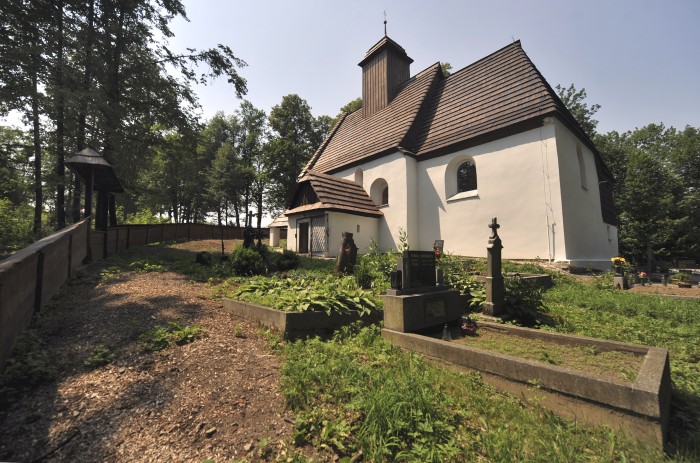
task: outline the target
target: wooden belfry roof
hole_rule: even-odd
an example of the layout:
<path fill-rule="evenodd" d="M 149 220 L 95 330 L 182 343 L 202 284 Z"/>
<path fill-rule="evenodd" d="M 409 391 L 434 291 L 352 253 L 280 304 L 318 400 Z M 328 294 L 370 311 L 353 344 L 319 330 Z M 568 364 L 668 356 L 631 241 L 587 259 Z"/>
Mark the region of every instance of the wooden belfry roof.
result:
<path fill-rule="evenodd" d="M 523 50 L 519 41 L 517 41 L 445 78 L 437 63 L 420 72 L 402 85 L 394 99 L 383 109 L 366 118 L 359 109 L 343 118 L 309 161 L 303 172 L 313 170 L 330 174 L 398 150 L 422 160 L 480 144 L 540 126 L 544 117 L 555 115 L 596 152 L 591 142 Z"/>
<path fill-rule="evenodd" d="M 365 216 L 378 217 L 384 215 L 370 198 L 362 186 L 355 182 L 342 179 L 310 170 L 299 182 L 290 208 L 283 213 L 287 216 L 308 211 L 336 211 Z"/>

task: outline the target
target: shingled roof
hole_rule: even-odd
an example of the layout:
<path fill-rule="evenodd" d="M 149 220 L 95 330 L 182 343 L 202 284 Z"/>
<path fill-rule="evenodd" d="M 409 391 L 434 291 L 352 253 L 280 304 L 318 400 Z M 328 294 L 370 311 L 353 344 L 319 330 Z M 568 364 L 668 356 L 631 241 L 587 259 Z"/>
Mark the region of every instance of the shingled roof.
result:
<path fill-rule="evenodd" d="M 359 161 L 363 161 L 368 157 L 396 150 L 403 140 L 414 122 L 431 86 L 440 72 L 438 62 L 407 81 L 392 102 L 385 108 L 365 118 L 361 110 L 356 111 L 344 118 L 312 157 L 304 171 L 312 168 L 317 171 L 329 173 L 340 167 Z"/>
<path fill-rule="evenodd" d="M 330 174 L 397 150 L 420 159 L 425 159 L 483 143 L 539 126 L 545 116 L 555 115 L 596 152 L 593 145 L 559 98 L 530 60 L 522 48 L 519 40 L 445 78 L 437 62 L 408 80 L 388 106 L 369 117 L 364 117 L 360 109 L 342 119 L 310 160 L 303 172 L 311 169 Z"/>
<path fill-rule="evenodd" d="M 290 208 L 283 213 L 287 216 L 293 214 L 316 210 L 337 211 L 358 215 L 374 217 L 379 217 L 384 215 L 370 198 L 362 186 L 355 182 L 342 179 L 314 171 L 310 171 L 300 179 Z"/>

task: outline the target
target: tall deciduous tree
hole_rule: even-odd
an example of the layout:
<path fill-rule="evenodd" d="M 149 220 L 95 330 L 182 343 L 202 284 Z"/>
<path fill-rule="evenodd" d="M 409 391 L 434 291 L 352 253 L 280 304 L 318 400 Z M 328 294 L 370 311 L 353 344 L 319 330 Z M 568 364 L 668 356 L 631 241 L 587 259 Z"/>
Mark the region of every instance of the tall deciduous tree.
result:
<path fill-rule="evenodd" d="M 585 88 L 578 89 L 572 84 L 567 88 L 562 87 L 558 83 L 555 88 L 559 96 L 569 110 L 587 135 L 592 139 L 595 135 L 598 122 L 594 117 L 595 113 L 600 109 L 600 105 L 596 104 L 589 105 L 584 101 L 587 96 Z"/>
<path fill-rule="evenodd" d="M 266 154 L 270 168 L 270 177 L 271 181 L 268 196 L 268 200 L 271 211 L 282 211 L 288 206 L 296 187 L 297 177 L 313 153 L 322 142 L 330 128 L 330 118 L 325 118 L 319 121 L 313 117 L 308 103 L 296 94 L 291 94 L 283 97 L 282 102 L 272 108 L 269 119 L 269 124 L 273 132 L 273 136 L 266 150 Z"/>

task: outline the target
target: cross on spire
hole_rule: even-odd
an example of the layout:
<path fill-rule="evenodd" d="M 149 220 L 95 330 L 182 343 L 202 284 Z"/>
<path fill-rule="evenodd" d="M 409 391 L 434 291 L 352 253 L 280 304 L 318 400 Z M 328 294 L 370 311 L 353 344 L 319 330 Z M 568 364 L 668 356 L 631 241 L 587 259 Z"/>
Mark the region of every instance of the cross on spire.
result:
<path fill-rule="evenodd" d="M 384 32 L 385 38 L 387 35 L 387 15 L 385 9 L 383 13 L 384 15 Z"/>

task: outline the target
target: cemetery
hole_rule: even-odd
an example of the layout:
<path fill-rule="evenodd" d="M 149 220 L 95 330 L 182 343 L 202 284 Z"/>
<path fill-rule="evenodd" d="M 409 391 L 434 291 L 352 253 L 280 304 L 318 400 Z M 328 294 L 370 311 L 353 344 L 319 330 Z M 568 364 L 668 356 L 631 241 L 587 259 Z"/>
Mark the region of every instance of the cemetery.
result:
<path fill-rule="evenodd" d="M 492 383 L 497 387 L 512 392 L 520 390 L 522 394 L 533 380 L 541 388 L 557 396 L 541 401 L 542 405 L 574 419 L 596 423 L 603 422 L 612 427 L 618 427 L 642 439 L 653 439 L 662 447 L 667 433 L 671 389 L 668 353 L 665 349 L 527 329 L 487 322 L 479 322 L 480 328 L 502 333 L 506 335 L 547 341 L 554 352 L 561 346 L 587 347 L 596 351 L 626 353 L 645 357 L 641 367 L 634 374 L 635 379 L 631 386 L 620 379 L 615 380 L 538 361 L 529 360 L 453 342 L 452 325 L 459 321 L 465 303 L 460 304 L 458 291 L 440 291 L 436 285 L 436 275 L 435 254 L 416 251 L 405 251 L 399 263 L 403 277 L 400 290 L 390 290 L 384 298 L 384 328 L 381 334 L 393 344 L 410 351 L 457 366 L 478 370 L 495 379 Z M 488 245 L 488 275 L 486 279 L 486 299 L 483 305 L 484 314 L 493 320 L 504 313 L 505 300 L 500 251 L 503 247 L 497 231 L 499 227 L 495 218 L 490 226 L 492 233 Z M 443 333 L 442 340 L 432 333 L 431 329 Z"/>
<path fill-rule="evenodd" d="M 614 289 L 611 276 L 608 291 L 593 289 L 587 297 L 572 278 L 531 263 L 521 264 L 501 260 L 497 219 L 490 224 L 491 236 L 484 240 L 486 260 L 464 260 L 443 252 L 444 243 L 436 242 L 433 249 L 357 255 L 351 233 L 344 234 L 337 259 L 311 259 L 258 245 L 254 230 L 243 230 L 244 240 L 211 240 L 128 248 L 77 272 L 29 333 L 65 332 L 65 342 L 48 341 L 45 357 L 70 355 L 87 380 L 70 386 L 90 398 L 78 409 L 52 407 L 50 382 L 3 379 L 5 387 L 13 387 L 14 414 L 0 416 L 16 443 L 12 448 L 29 448 L 19 431 L 34 439 L 43 427 L 56 422 L 65 430 L 56 441 L 62 458 L 84 453 L 79 442 L 97 438 L 96 458 L 111 445 L 106 423 L 148 423 L 149 412 L 182 439 L 178 426 L 190 418 L 177 411 L 194 398 L 174 392 L 188 383 L 202 391 L 222 390 L 221 381 L 237 384 L 243 395 L 206 400 L 196 435 L 217 450 L 202 455 L 230 455 L 235 449 L 249 457 L 263 452 L 304 454 L 309 447 L 325 453 L 322 459 L 365 452 L 367 462 L 400 452 L 406 460 L 427 461 L 420 445 L 441 446 L 433 461 L 444 461 L 451 452 L 496 455 L 479 446 L 465 447 L 449 436 L 458 429 L 473 429 L 467 410 L 496 424 L 496 414 L 510 415 L 516 442 L 495 444 L 496 429 L 477 431 L 483 442 L 509 452 L 515 447 L 529 448 L 522 440 L 534 433 L 545 437 L 531 450 L 546 454 L 551 441 L 571 457 L 584 445 L 615 453 L 606 432 L 615 432 L 613 445 L 643 461 L 653 461 L 661 452 L 688 440 L 683 413 L 697 413 L 685 396 L 697 379 L 692 369 L 693 348 L 689 341 L 699 328 L 691 317 L 698 303 L 691 299 L 672 300 Z M 513 325 L 525 311 L 513 311 L 514 280 L 545 297 L 534 329 Z M 370 410 L 402 409 L 396 401 L 411 404 L 406 417 L 397 418 L 411 429 L 428 425 L 421 416 L 430 416 L 433 432 L 425 434 L 421 445 L 391 423 L 377 424 Z M 612 355 L 612 373 L 556 360 L 566 350 L 578 349 L 594 364 Z M 120 419 L 123 401 L 110 406 L 108 388 L 119 377 L 133 408 L 131 420 Z M 220 407 L 222 402 L 275 403 L 270 413 L 247 419 L 239 405 Z M 273 423 L 280 437 L 296 435 L 294 447 L 272 447 L 264 440 L 266 423 Z M 336 433 L 350 425 L 354 433 L 335 437 L 336 447 L 324 443 L 313 423 L 324 422 Z M 71 375 L 32 364 L 55 382 L 61 394 Z M 627 298 L 637 308 L 632 318 L 611 310 L 603 319 L 600 307 L 617 307 Z M 19 406 L 45 415 L 29 432 Z M 538 344 L 534 354 L 506 350 L 519 339 Z M 371 442 L 370 427 L 381 435 L 395 436 L 398 447 Z M 348 422 L 330 417 L 350 413 L 349 404 L 360 409 L 360 421 Z M 83 415 L 97 426 L 91 431 L 71 431 Z M 578 426 L 562 434 L 552 422 L 563 419 Z M 158 385 L 151 393 L 136 385 L 150 376 Z M 471 334 L 464 334 L 462 325 L 467 312 L 475 324 Z M 216 376 L 209 382 L 204 375 L 210 362 L 218 364 Z M 265 391 L 275 391 L 279 382 L 285 400 L 277 401 Z M 10 359 L 11 371 L 24 372 L 21 359 Z M 84 338 L 88 344 L 70 344 L 71 332 Z M 187 445 L 171 443 L 180 455 L 188 455 Z M 79 334 L 82 325 L 95 327 L 90 334 Z M 549 277 L 542 285 L 530 273 Z M 569 323 L 567 332 L 560 332 L 563 319 Z M 277 373 L 276 358 L 285 363 Z M 245 378 L 265 378 L 247 384 Z M 233 427 L 229 416 L 238 416 Z M 18 346 L 28 349 L 25 339 Z"/>

